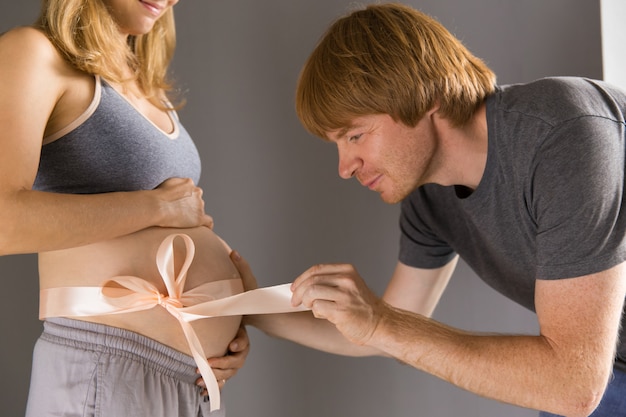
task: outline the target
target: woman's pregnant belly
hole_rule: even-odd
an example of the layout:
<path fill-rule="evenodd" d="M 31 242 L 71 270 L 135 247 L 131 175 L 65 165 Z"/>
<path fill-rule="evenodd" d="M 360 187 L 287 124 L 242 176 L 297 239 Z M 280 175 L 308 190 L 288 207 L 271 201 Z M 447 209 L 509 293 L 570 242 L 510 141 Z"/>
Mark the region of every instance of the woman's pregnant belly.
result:
<path fill-rule="evenodd" d="M 187 229 L 151 228 L 124 237 L 66 250 L 43 253 L 39 255 L 40 289 L 62 287 L 98 287 L 105 281 L 118 276 L 135 276 L 146 280 L 158 288 L 161 294 L 168 294 L 157 267 L 156 260 L 157 250 L 165 238 L 172 234 L 186 234 L 194 241 L 195 254 L 187 275 L 185 290 L 189 290 L 205 283 L 222 280 L 241 280 L 238 272 L 230 260 L 228 250 L 218 236 L 211 230 L 205 227 Z M 179 322 L 160 305 L 147 310 L 130 313 L 85 317 L 76 317 L 76 319 L 94 322 L 134 331 L 187 354 L 191 353 Z M 235 335 L 242 319 L 239 315 L 202 319 L 192 322 L 192 326 L 196 332 L 207 357 L 221 356 L 226 353 L 228 345 Z M 174 239 L 174 256 L 175 272 L 179 271 L 186 255 L 183 239 Z M 233 294 L 242 291 L 242 287 L 234 286 Z"/>

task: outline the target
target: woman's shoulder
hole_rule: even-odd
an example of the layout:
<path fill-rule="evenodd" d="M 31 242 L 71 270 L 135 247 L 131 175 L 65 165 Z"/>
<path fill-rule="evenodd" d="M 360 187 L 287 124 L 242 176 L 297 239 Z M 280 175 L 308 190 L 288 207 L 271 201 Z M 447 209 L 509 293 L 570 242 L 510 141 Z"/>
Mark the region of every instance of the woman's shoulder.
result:
<path fill-rule="evenodd" d="M 11 88 L 6 83 L 12 83 L 25 91 L 25 85 L 29 85 L 32 94 L 40 94 L 43 90 L 59 97 L 76 78 L 78 72 L 63 56 L 46 34 L 37 28 L 24 26 L 15 28 L 0 35 L 0 56 L 4 57 L 0 61 L 0 73 L 4 78 L 0 82 L 4 88 Z"/>
<path fill-rule="evenodd" d="M 12 48 L 21 49 L 32 53 L 41 50 L 49 49 L 56 50 L 45 34 L 40 30 L 31 26 L 21 26 L 10 29 L 0 35 L 0 47 L 5 48 Z M 31 52 L 30 48 L 35 48 L 35 50 Z"/>
<path fill-rule="evenodd" d="M 0 35 L 0 55 L 9 59 L 5 60 L 12 66 L 29 65 L 35 65 L 39 68 L 47 64 L 56 66 L 63 65 L 65 61 L 58 50 L 43 32 L 35 27 L 27 26 L 23 26 L 14 28 Z"/>

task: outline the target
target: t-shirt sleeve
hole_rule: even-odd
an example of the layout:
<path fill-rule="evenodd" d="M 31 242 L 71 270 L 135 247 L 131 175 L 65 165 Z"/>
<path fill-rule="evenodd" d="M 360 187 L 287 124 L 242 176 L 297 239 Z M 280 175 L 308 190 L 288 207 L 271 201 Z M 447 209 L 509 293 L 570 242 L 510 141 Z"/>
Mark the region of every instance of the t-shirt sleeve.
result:
<path fill-rule="evenodd" d="M 625 217 L 622 211 L 624 204 L 624 124 L 601 117 L 584 116 L 556 126 L 540 147 L 530 168 L 531 185 L 528 203 L 537 228 L 537 278 L 542 279 L 557 279 L 586 275 L 607 269 L 623 261 L 624 257 Z"/>
<path fill-rule="evenodd" d="M 415 191 L 402 202 L 399 224 L 401 232 L 399 256 L 399 261 L 408 266 L 419 268 L 432 269 L 442 267 L 452 260 L 456 254 L 454 250 L 431 229 L 428 225 L 440 224 L 436 218 L 437 214 L 427 202 L 426 186 Z"/>

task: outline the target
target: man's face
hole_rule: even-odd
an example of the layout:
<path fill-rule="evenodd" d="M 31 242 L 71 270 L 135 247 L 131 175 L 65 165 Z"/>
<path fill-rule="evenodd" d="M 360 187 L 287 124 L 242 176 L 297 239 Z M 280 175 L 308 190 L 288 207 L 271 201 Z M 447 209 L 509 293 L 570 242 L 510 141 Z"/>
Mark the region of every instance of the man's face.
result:
<path fill-rule="evenodd" d="M 339 156 L 339 174 L 344 180 L 355 176 L 361 184 L 379 193 L 383 201 L 390 203 L 397 203 L 418 187 L 428 182 L 433 170 L 434 155 L 437 148 L 436 134 L 430 116 L 424 116 L 415 127 L 409 127 L 392 119 L 390 115 L 382 114 L 355 117 L 348 128 L 328 132 L 328 139 L 337 145 Z"/>

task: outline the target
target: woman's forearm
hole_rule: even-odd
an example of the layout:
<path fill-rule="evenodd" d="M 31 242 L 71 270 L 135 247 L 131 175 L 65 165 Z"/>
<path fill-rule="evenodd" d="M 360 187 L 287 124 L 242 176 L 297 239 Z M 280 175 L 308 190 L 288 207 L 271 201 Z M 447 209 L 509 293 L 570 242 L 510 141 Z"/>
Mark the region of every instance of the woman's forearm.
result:
<path fill-rule="evenodd" d="M 334 354 L 349 356 L 364 356 L 383 355 L 383 353 L 371 347 L 356 345 L 345 339 L 332 323 L 322 319 L 316 319 L 310 311 L 293 313 L 244 316 L 244 323 L 255 327 L 271 336 L 284 339 L 315 349 Z"/>
<path fill-rule="evenodd" d="M 156 214 L 147 209 L 149 197 L 141 192 L 88 195 L 66 195 L 26 190 L 4 195 L 0 202 L 0 254 L 33 253 L 79 246 L 128 234 L 147 227 L 155 223 Z"/>
<path fill-rule="evenodd" d="M 176 179 L 154 190 L 85 195 L 60 194 L 27 190 L 0 193 L 0 255 L 23 253 L 33 253 L 74 247 L 126 235 L 153 226 L 186 228 L 210 224 L 212 220 L 204 212 L 204 205 L 201 198 L 202 193 L 190 180 Z"/>

